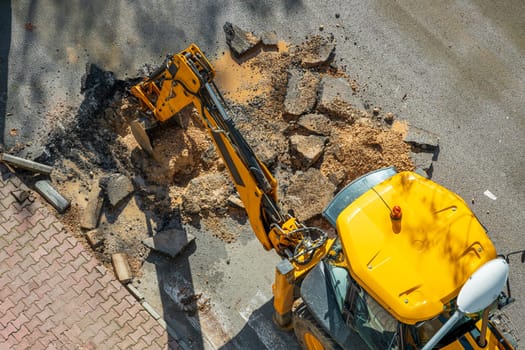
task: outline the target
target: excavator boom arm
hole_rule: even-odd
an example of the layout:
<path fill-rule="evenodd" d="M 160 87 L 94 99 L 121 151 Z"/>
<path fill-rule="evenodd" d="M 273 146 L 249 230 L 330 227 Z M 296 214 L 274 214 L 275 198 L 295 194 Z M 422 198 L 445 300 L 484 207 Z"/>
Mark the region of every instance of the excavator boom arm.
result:
<path fill-rule="evenodd" d="M 224 161 L 239 195 L 245 207 L 250 222 L 255 234 L 266 250 L 270 250 L 273 246 L 268 236 L 273 224 L 280 225 L 283 221 L 283 216 L 277 202 L 277 182 L 262 162 L 258 159 L 249 145 L 219 102 L 220 96 L 212 83 L 206 83 L 200 93 L 200 101 L 194 101 L 194 105 L 201 110 L 201 117 L 212 138 L 217 150 Z"/>

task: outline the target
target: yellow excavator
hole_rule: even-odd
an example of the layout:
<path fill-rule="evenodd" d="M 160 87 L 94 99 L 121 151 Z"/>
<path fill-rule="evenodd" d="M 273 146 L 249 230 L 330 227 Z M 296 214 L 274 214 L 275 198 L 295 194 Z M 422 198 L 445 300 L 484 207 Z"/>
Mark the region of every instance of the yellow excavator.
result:
<path fill-rule="evenodd" d="M 267 168 L 257 157 L 225 109 L 226 104 L 213 80 L 215 73 L 210 63 L 198 47 L 193 44 L 182 52 L 168 56 L 159 68 L 129 90 L 139 100 L 142 117 L 131 124 L 132 132 L 143 149 L 153 155 L 154 151 L 148 136 L 148 128 L 166 122 L 190 104 L 198 111 L 198 120 L 207 130 L 226 166 L 242 201 L 255 235 L 266 250 L 274 249 L 282 258 L 276 269 L 273 287 L 274 303 L 274 322 L 283 329 L 293 329 L 301 346 L 306 349 L 514 349 L 516 340 L 498 329 L 492 319 L 493 311 L 511 301 L 508 283 L 508 257 L 498 256 L 494 246 L 482 225 L 460 197 L 416 172 L 397 172 L 393 167 L 380 169 L 360 177 L 341 190 L 325 208 L 323 215 L 336 230 L 337 236 L 331 237 L 321 229 L 307 226 L 282 210 L 277 197 L 277 182 Z"/>

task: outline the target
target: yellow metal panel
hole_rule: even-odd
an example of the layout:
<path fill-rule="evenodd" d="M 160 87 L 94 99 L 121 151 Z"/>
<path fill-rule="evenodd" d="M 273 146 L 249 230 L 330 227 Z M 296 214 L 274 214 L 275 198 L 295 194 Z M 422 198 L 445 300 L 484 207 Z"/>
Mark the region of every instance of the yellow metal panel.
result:
<path fill-rule="evenodd" d="M 493 334 L 492 330 L 490 326 L 487 330 L 486 340 L 487 342 L 485 346 L 481 348 L 477 343 L 477 339 L 474 338 L 471 333 L 467 333 L 465 336 L 466 339 L 472 347 L 472 349 L 479 350 L 505 350 L 514 349 L 511 344 L 505 341 L 505 345 L 497 339 L 499 338 L 494 332 Z M 450 345 L 457 344 L 458 347 L 451 347 L 450 349 L 464 349 L 458 341 Z M 482 321 L 480 319 L 476 324 L 478 332 L 481 328 Z M 444 349 L 449 349 L 448 346 Z M 494 325 L 489 322 L 492 326 Z"/>
<path fill-rule="evenodd" d="M 403 172 L 378 185 L 364 194 L 343 211 L 337 220 L 337 228 L 341 238 L 352 276 L 389 311 L 400 320 L 408 324 L 429 319 L 441 313 L 445 304 L 453 298 L 470 275 L 485 262 L 495 257 L 496 253 L 493 245 L 479 222 L 461 198 L 443 187 L 414 173 Z M 390 217 L 393 206 L 399 206 L 402 212 L 400 220 L 394 220 Z"/>
<path fill-rule="evenodd" d="M 267 231 L 263 224 L 261 217 L 261 199 L 263 192 L 259 188 L 255 179 L 241 159 L 231 143 L 227 138 L 225 132 L 218 135 L 223 142 L 226 153 L 231 157 L 233 166 L 239 174 L 244 184 L 241 185 L 234 182 L 235 186 L 240 198 L 243 203 L 251 225 L 255 234 L 266 250 L 272 249 L 272 245 L 268 237 Z M 197 99 L 193 102 L 198 110 L 204 110 L 204 116 L 208 123 L 206 126 L 211 132 L 219 127 L 214 123 L 213 118 L 210 118 L 206 109 L 203 109 L 200 101 Z M 231 168 L 228 168 L 231 176 L 233 177 Z M 215 144 L 217 150 L 221 150 L 219 146 Z M 274 180 L 271 184 L 277 186 Z M 214 138 L 214 143 L 217 143 Z M 221 156 L 224 160 L 224 155 Z"/>

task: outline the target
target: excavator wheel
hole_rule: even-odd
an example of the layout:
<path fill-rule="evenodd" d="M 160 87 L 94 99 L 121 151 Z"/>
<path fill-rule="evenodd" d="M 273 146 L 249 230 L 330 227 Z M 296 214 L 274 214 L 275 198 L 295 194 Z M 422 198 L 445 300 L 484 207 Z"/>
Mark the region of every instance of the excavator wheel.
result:
<path fill-rule="evenodd" d="M 302 349 L 309 350 L 339 350 L 340 348 L 317 323 L 304 303 L 301 303 L 294 312 L 293 317 L 293 326 L 294 332 Z"/>

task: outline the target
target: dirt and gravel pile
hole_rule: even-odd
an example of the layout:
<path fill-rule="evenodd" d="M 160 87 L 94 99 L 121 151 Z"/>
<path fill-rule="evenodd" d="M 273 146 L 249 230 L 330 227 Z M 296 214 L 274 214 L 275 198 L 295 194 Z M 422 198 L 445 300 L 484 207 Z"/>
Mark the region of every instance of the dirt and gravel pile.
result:
<path fill-rule="evenodd" d="M 243 135 L 279 181 L 279 193 L 285 210 L 293 209 L 299 219 L 311 224 L 321 222 L 320 212 L 336 192 L 357 177 L 377 168 L 394 165 L 399 171 L 413 169 L 409 145 L 403 141 L 407 127 L 393 115 L 372 107 L 361 99 L 359 83 L 334 64 L 336 44 L 329 38 L 313 37 L 296 46 L 266 39 L 268 44 L 258 42 L 239 59 L 227 52 L 212 60 L 217 75 L 216 82 L 228 102 L 227 110 Z M 108 265 L 114 252 L 128 253 L 134 275 L 139 275 L 141 262 L 147 257 L 149 250 L 141 241 L 159 232 L 175 228 L 180 229 L 186 224 L 199 226 L 206 220 L 206 227 L 217 228 L 212 234 L 227 243 L 236 241 L 222 218 L 229 216 L 237 218 L 243 215 L 223 162 L 217 155 L 207 134 L 196 121 L 195 111 L 187 109 L 181 120 L 188 121 L 185 129 L 170 120 L 151 134 L 154 149 L 159 156 L 157 161 L 149 157 L 138 146 L 130 133 L 129 122 L 137 117 L 138 106 L 128 91 L 139 79 L 119 80 L 111 73 L 90 65 L 87 70 L 82 87 L 85 99 L 75 116 L 55 115 L 56 130 L 38 160 L 54 166 L 52 181 L 59 191 L 72 202 L 71 210 L 62 217 L 66 225 L 80 236 L 86 236 L 80 225 L 92 188 L 107 183 L 108 176 L 125 176 L 133 185 L 132 191 L 123 194 L 124 198 L 111 206 L 106 196 L 98 227 L 89 234 L 96 256 Z M 146 65 L 144 74 L 151 70 Z"/>

